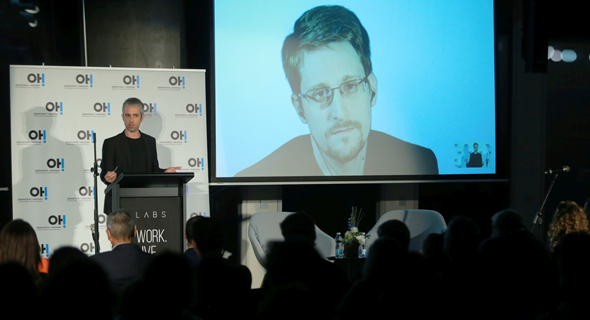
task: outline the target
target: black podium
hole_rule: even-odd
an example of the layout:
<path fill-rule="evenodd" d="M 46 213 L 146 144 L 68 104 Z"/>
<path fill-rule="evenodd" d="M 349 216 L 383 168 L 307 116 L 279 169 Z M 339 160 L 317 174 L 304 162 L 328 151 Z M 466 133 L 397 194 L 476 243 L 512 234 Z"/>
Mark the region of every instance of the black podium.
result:
<path fill-rule="evenodd" d="M 112 192 L 112 209 L 119 208 L 124 209 L 130 213 L 137 227 L 137 234 L 134 240 L 145 252 L 156 254 L 164 251 L 183 252 L 183 227 L 186 208 L 186 183 L 192 179 L 195 173 L 159 173 L 137 174 L 120 174 L 114 182 L 105 190 L 105 194 Z"/>

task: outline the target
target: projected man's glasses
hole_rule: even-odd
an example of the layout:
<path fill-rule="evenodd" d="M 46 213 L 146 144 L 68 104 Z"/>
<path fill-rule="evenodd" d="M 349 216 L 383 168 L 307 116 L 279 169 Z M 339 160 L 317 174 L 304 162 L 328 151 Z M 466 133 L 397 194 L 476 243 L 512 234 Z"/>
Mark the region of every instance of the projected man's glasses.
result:
<path fill-rule="evenodd" d="M 365 92 L 366 89 L 367 79 L 368 76 L 361 79 L 357 79 L 351 80 L 343 83 L 338 87 L 332 88 L 328 88 L 330 87 L 314 89 L 309 91 L 304 94 L 298 94 L 299 97 L 306 98 L 309 104 L 314 107 L 326 108 L 332 103 L 334 95 L 335 90 L 339 89 L 341 96 L 348 99 L 357 97 L 361 92 L 360 87 L 362 87 L 362 92 Z"/>

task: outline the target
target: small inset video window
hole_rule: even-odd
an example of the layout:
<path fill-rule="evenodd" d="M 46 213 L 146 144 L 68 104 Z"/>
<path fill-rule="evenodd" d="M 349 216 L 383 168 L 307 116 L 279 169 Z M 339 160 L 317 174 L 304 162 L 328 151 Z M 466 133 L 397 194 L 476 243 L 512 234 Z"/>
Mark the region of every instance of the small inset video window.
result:
<path fill-rule="evenodd" d="M 493 152 L 491 143 L 487 142 L 480 142 L 475 141 L 471 142 L 455 142 L 455 167 L 460 168 L 472 168 L 493 167 L 492 159 L 492 154 Z"/>

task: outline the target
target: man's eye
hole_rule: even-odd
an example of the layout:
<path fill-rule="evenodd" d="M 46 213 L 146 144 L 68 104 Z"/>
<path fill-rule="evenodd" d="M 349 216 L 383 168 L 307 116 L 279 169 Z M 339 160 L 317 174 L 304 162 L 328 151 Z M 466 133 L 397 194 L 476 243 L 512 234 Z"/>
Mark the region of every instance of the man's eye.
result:
<path fill-rule="evenodd" d="M 356 92 L 358 85 L 357 83 L 346 83 L 342 85 L 342 90 L 344 90 L 346 92 L 353 93 L 351 92 Z"/>
<path fill-rule="evenodd" d="M 330 89 L 326 88 L 324 89 L 320 89 L 312 91 L 310 95 L 313 100 L 320 101 L 326 99 L 330 94 Z"/>

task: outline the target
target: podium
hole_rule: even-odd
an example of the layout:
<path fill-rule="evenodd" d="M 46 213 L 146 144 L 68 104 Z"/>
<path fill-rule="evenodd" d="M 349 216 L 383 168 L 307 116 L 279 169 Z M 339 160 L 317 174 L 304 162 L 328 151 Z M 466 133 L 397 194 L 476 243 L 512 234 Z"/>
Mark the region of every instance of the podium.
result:
<path fill-rule="evenodd" d="M 133 241 L 140 246 L 144 252 L 155 254 L 165 251 L 182 253 L 184 247 L 183 228 L 186 209 L 186 183 L 192 179 L 195 173 L 170 173 L 120 174 L 114 182 L 105 189 L 105 194 L 112 193 L 112 209 L 120 208 L 128 211 L 131 215 L 137 228 L 137 234 Z"/>

